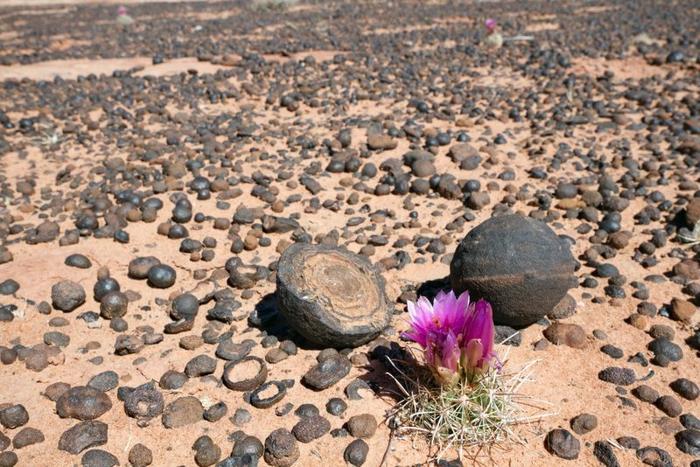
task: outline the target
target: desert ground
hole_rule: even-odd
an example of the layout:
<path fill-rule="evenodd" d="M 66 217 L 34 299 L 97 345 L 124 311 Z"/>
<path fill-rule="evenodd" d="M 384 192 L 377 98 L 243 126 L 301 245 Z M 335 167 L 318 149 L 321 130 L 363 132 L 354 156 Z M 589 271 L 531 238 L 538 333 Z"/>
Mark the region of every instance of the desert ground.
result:
<path fill-rule="evenodd" d="M 533 466 L 700 466 L 700 135 L 700 2 L 696 1 L 273 1 L 125 2 L 130 21 L 119 21 L 116 2 L 0 0 L 0 466 L 222 465 L 377 466 L 456 465 Z M 513 426 L 513 436 L 492 445 L 440 451 L 391 416 L 398 395 L 384 357 L 399 348 L 416 348 L 400 336 L 407 327 L 406 302 L 449 285 L 450 265 L 460 240 L 483 220 L 514 213 L 546 223 L 572 251 L 576 280 L 564 304 L 526 327 L 497 322 L 497 350 L 509 375 L 528 368 L 528 381 L 520 388 L 524 422 Z M 383 278 L 392 321 L 379 336 L 353 349 L 315 346 L 280 314 L 276 293 L 279 258 L 292 243 L 339 246 L 368 259 Z M 225 367 L 250 356 L 267 367 L 268 392 L 284 387 L 283 397 L 269 407 L 254 407 L 250 390 L 232 390 L 223 382 Z M 315 388 L 304 376 L 327 357 L 352 367 L 328 388 Z M 486 18 L 496 19 L 503 46 L 490 45 L 483 24 Z M 494 244 L 530 260 L 506 231 Z"/>

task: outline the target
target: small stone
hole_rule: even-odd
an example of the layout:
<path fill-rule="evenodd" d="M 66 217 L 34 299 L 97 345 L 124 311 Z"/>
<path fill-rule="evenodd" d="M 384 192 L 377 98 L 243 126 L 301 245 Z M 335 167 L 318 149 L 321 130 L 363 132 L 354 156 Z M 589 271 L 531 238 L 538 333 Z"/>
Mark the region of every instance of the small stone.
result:
<path fill-rule="evenodd" d="M 647 385 L 641 384 L 643 385 L 638 386 L 632 390 L 632 394 L 639 399 L 645 402 L 649 403 L 653 403 L 659 398 L 660 394 L 654 389 Z"/>
<path fill-rule="evenodd" d="M 164 399 L 162 395 L 155 387 L 155 383 L 151 381 L 137 387 L 130 391 L 123 397 L 124 403 L 124 410 L 128 416 L 141 420 L 149 420 L 163 413 L 164 407 Z"/>
<path fill-rule="evenodd" d="M 377 422 L 375 417 L 370 414 L 362 414 L 351 417 L 346 424 L 347 428 L 351 435 L 357 438 L 370 438 L 375 434 L 377 427 Z"/>
<path fill-rule="evenodd" d="M 345 461 L 349 464 L 357 467 L 361 466 L 365 463 L 367 456 L 369 452 L 369 447 L 365 441 L 361 439 L 355 439 L 347 446 L 344 452 L 343 456 Z"/>
<path fill-rule="evenodd" d="M 554 429 L 548 433 L 545 442 L 545 446 L 550 453 L 564 459 L 570 460 L 577 459 L 580 451 L 580 442 L 568 430 L 562 429 Z"/>
<path fill-rule="evenodd" d="M 217 365 L 217 360 L 207 355 L 200 355 L 190 360 L 186 365 L 185 370 L 186 375 L 191 378 L 203 376 L 211 374 L 215 372 Z"/>
<path fill-rule="evenodd" d="M 673 467 L 673 462 L 671 456 L 663 449 L 655 447 L 644 447 L 636 450 L 636 456 L 643 464 L 650 465 L 654 467 Z"/>
<path fill-rule="evenodd" d="M 678 401 L 672 396 L 660 396 L 655 402 L 656 407 L 658 408 L 670 417 L 676 417 L 680 415 L 683 411 L 682 407 Z"/>
<path fill-rule="evenodd" d="M 110 370 L 98 374 L 92 377 L 88 382 L 87 386 L 98 390 L 104 392 L 106 392 L 116 388 L 119 382 L 119 377 L 116 372 Z"/>
<path fill-rule="evenodd" d="M 13 439 L 13 445 L 14 449 L 19 449 L 35 444 L 42 443 L 45 439 L 44 435 L 40 430 L 30 427 L 25 427 L 16 434 Z"/>
<path fill-rule="evenodd" d="M 92 449 L 84 454 L 81 459 L 81 463 L 82 467 L 111 467 L 119 465 L 119 460 L 112 454 L 106 451 L 98 449 Z"/>
<path fill-rule="evenodd" d="M 176 428 L 195 423 L 201 420 L 203 416 L 204 409 L 199 399 L 192 396 L 185 396 L 179 398 L 168 404 L 163 413 L 162 420 L 163 425 L 167 428 Z"/>
<path fill-rule="evenodd" d="M 599 372 L 598 377 L 603 381 L 622 386 L 627 386 L 635 382 L 636 376 L 634 370 L 628 368 L 616 367 L 609 367 Z"/>
<path fill-rule="evenodd" d="M 132 467 L 147 467 L 153 463 L 153 458 L 151 450 L 147 447 L 142 444 L 138 443 L 129 450 L 128 460 Z"/>
<path fill-rule="evenodd" d="M 686 323 L 691 323 L 692 319 L 696 312 L 696 307 L 690 301 L 674 298 L 671 302 L 671 317 L 675 320 L 680 321 Z"/>
<path fill-rule="evenodd" d="M 59 440 L 58 448 L 75 455 L 88 448 L 105 444 L 108 438 L 108 426 L 104 423 L 92 420 L 79 423 L 64 432 L 61 436 Z"/>
<path fill-rule="evenodd" d="M 675 435 L 677 448 L 683 452 L 692 456 L 700 456 L 700 430 L 691 429 L 687 429 L 679 432 Z"/>
<path fill-rule="evenodd" d="M 346 357 L 339 355 L 335 355 L 320 362 L 309 370 L 303 377 L 303 383 L 315 390 L 322 390 L 334 385 L 346 376 L 352 368 L 352 364 Z"/>
<path fill-rule="evenodd" d="M 291 432 L 284 428 L 280 428 L 273 431 L 266 439 L 264 445 L 264 460 L 273 467 L 288 467 L 294 464 L 300 456 L 300 452 L 295 439 Z"/>
<path fill-rule="evenodd" d="M 685 378 L 679 378 L 670 384 L 671 389 L 682 397 L 686 399 L 691 401 L 697 399 L 700 394 L 700 390 L 697 384 Z"/>
<path fill-rule="evenodd" d="M 74 310 L 84 303 L 86 298 L 86 294 L 84 289 L 81 285 L 69 280 L 65 280 L 53 285 L 51 291 L 51 295 L 53 307 L 64 312 L 70 312 Z"/>
<path fill-rule="evenodd" d="M 193 445 L 193 449 L 195 450 L 195 463 L 200 467 L 207 467 L 216 463 L 221 457 L 221 448 L 215 444 L 209 436 L 205 435 L 198 438 Z"/>
<path fill-rule="evenodd" d="M 579 415 L 575 417 L 571 420 L 571 427 L 574 432 L 579 435 L 583 435 L 588 433 L 594 430 L 597 426 L 597 417 L 594 415 L 585 413 Z"/>
<path fill-rule="evenodd" d="M 24 406 L 20 404 L 15 404 L 0 410 L 0 422 L 5 428 L 12 429 L 25 425 L 29 420 L 29 415 Z"/>
<path fill-rule="evenodd" d="M 94 420 L 111 409 L 112 403 L 108 395 L 103 392 L 92 387 L 84 386 L 78 386 L 68 389 L 56 402 L 56 410 L 59 416 L 63 418 L 74 418 L 80 420 Z"/>
<path fill-rule="evenodd" d="M 314 440 L 319 438 L 330 431 L 331 427 L 330 422 L 325 418 L 319 415 L 310 415 L 312 416 L 302 417 L 300 421 L 293 427 L 292 432 L 297 440 L 303 443 L 309 443 Z"/>
<path fill-rule="evenodd" d="M 339 398 L 331 398 L 326 404 L 326 411 L 330 414 L 336 416 L 341 416 L 346 411 L 347 407 L 347 403 Z"/>
<path fill-rule="evenodd" d="M 613 449 L 612 445 L 606 441 L 596 441 L 594 444 L 594 449 L 593 451 L 594 455 L 598 461 L 607 467 L 620 467 L 619 461 L 618 461 Z"/>
<path fill-rule="evenodd" d="M 543 333 L 546 338 L 555 345 L 561 345 L 563 344 L 573 348 L 580 349 L 584 348 L 587 341 L 585 331 L 579 325 L 559 322 L 556 322 L 548 327 Z"/>

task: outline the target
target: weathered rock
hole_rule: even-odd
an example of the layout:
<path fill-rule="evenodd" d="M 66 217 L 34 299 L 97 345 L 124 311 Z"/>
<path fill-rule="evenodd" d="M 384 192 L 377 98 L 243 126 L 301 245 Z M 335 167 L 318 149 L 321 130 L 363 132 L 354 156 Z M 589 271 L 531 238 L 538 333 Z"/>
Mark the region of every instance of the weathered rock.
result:
<path fill-rule="evenodd" d="M 384 280 L 374 267 L 364 258 L 343 249 L 327 245 L 314 245 L 298 243 L 286 249 L 279 262 L 277 276 L 277 297 L 280 310 L 290 325 L 311 342 L 324 347 L 356 347 L 376 337 L 389 323 L 391 312 L 384 290 Z"/>
<path fill-rule="evenodd" d="M 79 423 L 64 432 L 61 436 L 59 440 L 58 448 L 75 455 L 88 448 L 105 444 L 108 439 L 108 426 L 104 423 L 92 420 Z"/>
<path fill-rule="evenodd" d="M 73 418 L 81 420 L 92 420 L 97 418 L 111 409 L 112 405 L 110 397 L 100 390 L 87 386 L 76 386 L 66 391 L 56 402 L 56 410 L 59 416 L 63 418 Z"/>
<path fill-rule="evenodd" d="M 204 409 L 199 399 L 192 396 L 185 396 L 179 398 L 168 404 L 163 413 L 162 420 L 163 425 L 167 428 L 176 428 L 195 423 L 203 419 L 203 415 Z"/>

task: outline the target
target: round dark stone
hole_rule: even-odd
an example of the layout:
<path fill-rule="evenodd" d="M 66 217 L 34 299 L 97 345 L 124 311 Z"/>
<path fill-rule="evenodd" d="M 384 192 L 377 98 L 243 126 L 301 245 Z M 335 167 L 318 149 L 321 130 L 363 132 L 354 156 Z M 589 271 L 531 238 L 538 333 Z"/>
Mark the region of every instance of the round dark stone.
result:
<path fill-rule="evenodd" d="M 628 386 L 636 381 L 636 375 L 634 370 L 628 368 L 614 367 L 609 367 L 599 372 L 598 377 L 603 381 L 622 386 Z"/>
<path fill-rule="evenodd" d="M 264 447 L 261 441 L 254 436 L 246 436 L 235 442 L 231 454 L 232 456 L 237 457 L 248 455 L 260 458 L 264 453 Z"/>
<path fill-rule="evenodd" d="M 104 296 L 111 292 L 118 291 L 120 290 L 120 284 L 114 279 L 110 277 L 106 277 L 108 278 L 101 279 L 96 282 L 93 288 L 93 294 L 96 301 L 100 302 Z"/>
<path fill-rule="evenodd" d="M 502 215 L 489 219 L 470 231 L 457 248 L 450 265 L 450 279 L 453 290 L 458 293 L 468 290 L 473 299 L 485 298 L 492 304 L 495 323 L 516 327 L 526 326 L 537 321 L 553 310 L 564 297 L 568 289 L 578 284 L 574 274 L 575 262 L 566 243 L 559 238 L 547 225 L 539 221 L 517 215 Z M 513 287 L 514 281 L 519 286 Z"/>
<path fill-rule="evenodd" d="M 82 269 L 86 269 L 91 268 L 92 264 L 89 258 L 84 255 L 75 253 L 77 254 L 72 254 L 67 257 L 64 262 L 67 266 L 74 267 Z"/>
<path fill-rule="evenodd" d="M 349 464 L 353 466 L 361 466 L 365 463 L 367 456 L 369 452 L 369 446 L 364 440 L 360 439 L 355 439 L 347 446 L 344 452 L 343 456 L 345 461 Z"/>
<path fill-rule="evenodd" d="M 12 295 L 20 289 L 20 284 L 16 281 L 12 279 L 7 279 L 0 283 L 0 295 Z"/>
<path fill-rule="evenodd" d="M 128 300 L 126 295 L 119 291 L 113 291 L 106 294 L 100 301 L 100 314 L 103 318 L 108 319 L 118 318 L 123 316 L 127 313 L 128 305 Z"/>
<path fill-rule="evenodd" d="M 182 319 L 191 320 L 196 317 L 199 307 L 199 300 L 193 295 L 189 293 L 178 295 L 173 301 L 170 315 L 172 319 L 177 320 Z"/>
<path fill-rule="evenodd" d="M 151 267 L 148 272 L 148 283 L 151 287 L 158 288 L 166 288 L 170 287 L 175 283 L 176 277 L 176 272 L 172 267 L 162 264 L 158 264 Z"/>
<path fill-rule="evenodd" d="M 347 403 L 339 398 L 331 398 L 326 404 L 326 411 L 330 414 L 336 416 L 342 416 L 345 412 L 347 408 Z"/>
<path fill-rule="evenodd" d="M 266 462 L 272 466 L 291 466 L 299 458 L 300 452 L 296 440 L 290 431 L 284 428 L 280 428 L 273 431 L 266 439 L 264 445 L 264 458 Z"/>

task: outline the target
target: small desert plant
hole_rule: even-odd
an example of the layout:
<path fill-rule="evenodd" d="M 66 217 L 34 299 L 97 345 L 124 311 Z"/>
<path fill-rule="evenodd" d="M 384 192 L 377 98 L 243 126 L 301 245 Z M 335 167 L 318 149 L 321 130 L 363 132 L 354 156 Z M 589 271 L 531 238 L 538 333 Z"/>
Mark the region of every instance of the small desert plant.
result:
<path fill-rule="evenodd" d="M 494 351 L 494 327 L 490 303 L 483 300 L 471 304 L 467 292 L 458 297 L 452 292 L 446 294 L 440 292 L 432 303 L 423 296 L 415 303 L 408 303 L 411 329 L 402 336 L 418 344 L 421 348 L 424 365 L 419 365 L 416 359 L 398 362 L 389 359 L 390 374 L 399 388 L 399 400 L 390 415 L 397 423 L 399 432 L 418 433 L 426 436 L 432 447 L 437 449 L 435 457 L 440 458 L 445 451 L 455 448 L 462 457 L 463 449 L 474 446 L 482 446 L 519 439 L 513 429 L 514 425 L 533 420 L 520 406 L 527 398 L 520 393 L 521 385 L 530 380 L 530 364 L 514 374 L 507 374 Z"/>

